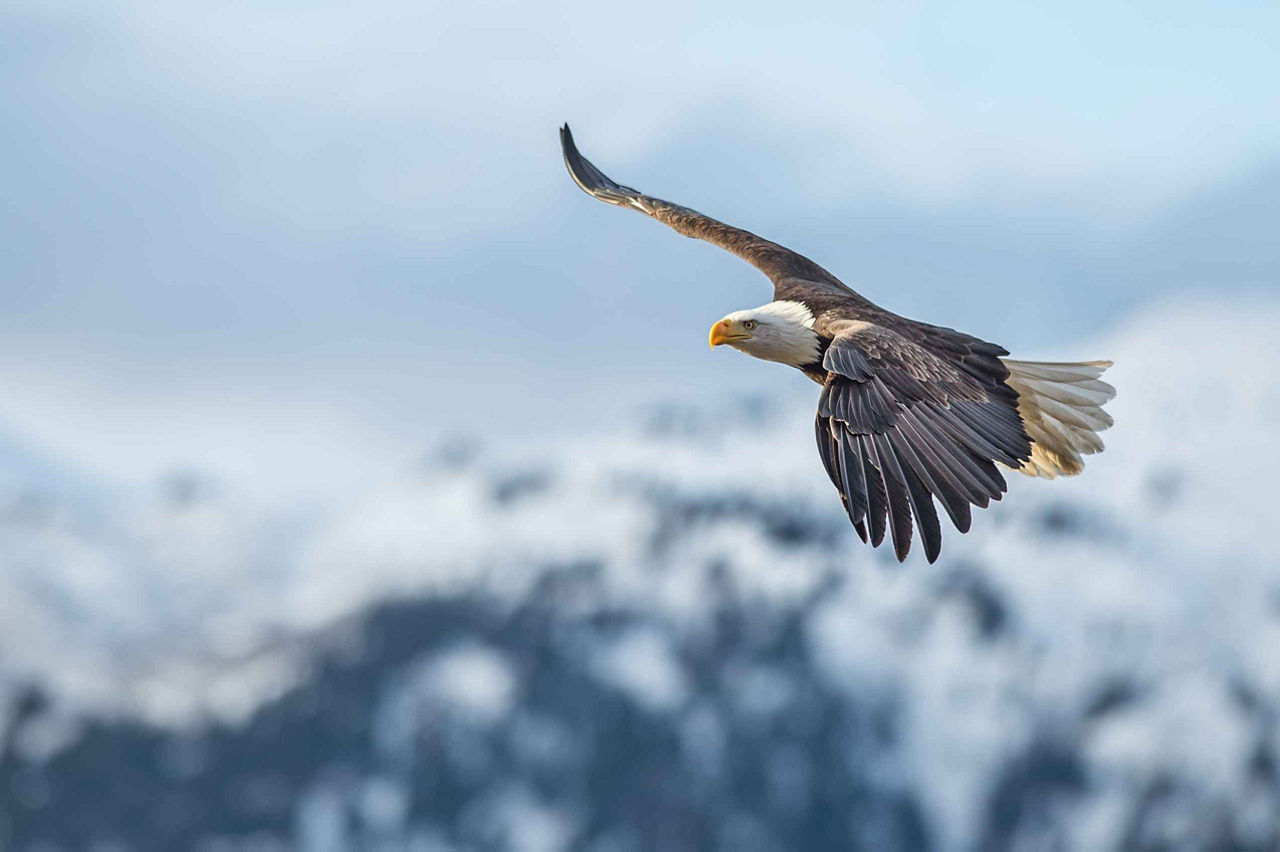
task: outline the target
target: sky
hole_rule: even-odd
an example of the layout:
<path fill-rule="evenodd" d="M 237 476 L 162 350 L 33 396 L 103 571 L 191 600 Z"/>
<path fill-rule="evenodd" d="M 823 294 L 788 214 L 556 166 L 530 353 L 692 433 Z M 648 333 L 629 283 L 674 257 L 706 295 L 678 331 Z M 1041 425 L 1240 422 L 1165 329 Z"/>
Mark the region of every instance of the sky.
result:
<path fill-rule="evenodd" d="M 563 171 L 555 128 L 570 121 L 582 150 L 613 178 L 761 233 L 806 253 L 884 307 L 995 339 L 1019 355 L 1107 356 L 1084 348 L 1140 307 L 1186 293 L 1274 292 L 1280 271 L 1280 100 L 1274 93 L 1280 7 L 1265 3 L 885 4 L 650 4 L 613 9 L 596 4 L 276 3 L 10 3 L 0 7 L 0 153 L 6 184 L 0 211 L 0 437 L 110 482 L 141 486 L 186 469 L 276 501 L 320 500 L 387 479 L 456 434 L 500 444 L 626 421 L 655 400 L 794 388 L 803 378 L 705 344 L 707 328 L 724 313 L 768 301 L 767 282 L 735 259 L 581 195 Z"/>

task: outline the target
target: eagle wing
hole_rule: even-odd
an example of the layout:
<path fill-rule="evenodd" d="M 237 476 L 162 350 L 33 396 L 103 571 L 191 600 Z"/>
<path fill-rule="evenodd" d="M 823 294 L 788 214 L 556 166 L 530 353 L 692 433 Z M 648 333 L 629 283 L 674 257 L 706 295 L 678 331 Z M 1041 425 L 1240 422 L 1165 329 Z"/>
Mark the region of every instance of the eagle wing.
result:
<path fill-rule="evenodd" d="M 811 260 L 791 250 L 741 229 L 727 225 L 691 209 L 656 198 L 618 184 L 605 175 L 578 151 L 567 123 L 559 130 L 565 162 L 571 177 L 585 192 L 604 202 L 638 211 L 658 220 L 683 235 L 712 243 L 733 253 L 764 273 L 775 286 L 775 297 L 781 298 L 797 286 L 851 296 L 855 295 L 844 284 Z"/>
<path fill-rule="evenodd" d="M 904 560 L 910 548 L 913 516 L 929 562 L 935 561 L 941 547 L 941 529 L 932 499 L 937 498 L 960 533 L 969 530 L 972 504 L 984 508 L 1008 488 L 995 463 L 1016 468 L 1030 457 L 1030 442 L 1017 412 L 1017 395 L 1003 382 L 1009 372 L 1000 360 L 1004 349 L 949 329 L 920 325 L 919 342 L 894 329 L 861 321 L 837 318 L 818 331 L 833 338 L 822 365 L 829 372 L 820 397 L 816 423 L 817 441 L 822 461 L 859 535 L 878 547 L 889 529 L 898 561 Z"/>

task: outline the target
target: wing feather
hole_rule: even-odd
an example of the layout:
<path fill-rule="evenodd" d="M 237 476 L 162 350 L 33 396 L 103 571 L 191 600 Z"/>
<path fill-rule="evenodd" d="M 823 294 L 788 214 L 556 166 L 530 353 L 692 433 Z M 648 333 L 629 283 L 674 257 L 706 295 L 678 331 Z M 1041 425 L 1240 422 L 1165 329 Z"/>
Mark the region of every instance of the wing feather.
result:
<path fill-rule="evenodd" d="M 870 436 L 870 443 L 873 447 L 883 475 L 890 504 L 890 524 L 896 557 L 903 561 L 910 550 L 913 525 L 912 514 L 919 515 L 911 489 L 911 481 L 915 478 L 902 467 L 885 433 L 877 433 Z"/>
<path fill-rule="evenodd" d="M 843 479 L 838 468 L 838 445 L 835 440 L 832 431 L 831 419 L 819 413 L 815 420 L 815 427 L 817 442 L 823 466 L 832 482 L 843 495 L 844 489 Z"/>
<path fill-rule="evenodd" d="M 1007 485 L 992 461 L 983 454 L 969 450 L 953 436 L 960 430 L 951 428 L 954 422 L 944 413 L 936 410 L 925 409 L 920 412 L 930 425 L 926 432 L 927 436 L 952 464 L 954 469 L 961 470 L 969 476 L 967 480 L 984 499 L 998 499 L 1007 489 Z"/>
<path fill-rule="evenodd" d="M 710 242 L 738 256 L 764 273 L 775 286 L 775 298 L 781 298 L 798 285 L 810 292 L 819 291 L 845 299 L 862 300 L 834 276 L 807 257 L 742 229 L 731 226 L 688 208 L 643 193 L 617 183 L 608 177 L 578 151 L 568 124 L 559 129 L 565 164 L 575 183 L 588 194 L 607 203 L 644 213 L 685 236 Z"/>
<path fill-rule="evenodd" d="M 924 543 L 927 561 L 933 563 L 941 551 L 941 528 L 932 497 L 936 484 L 901 430 L 892 430 L 885 435 L 893 448 L 908 486 L 913 512 L 916 517 L 916 524 Z"/>
<path fill-rule="evenodd" d="M 839 426 L 840 435 L 837 439 L 841 474 L 844 484 L 850 518 L 856 522 L 864 519 L 871 503 L 870 493 L 860 454 L 854 441 L 850 440 L 843 426 Z"/>
<path fill-rule="evenodd" d="M 980 456 L 992 458 L 1003 458 L 1006 454 L 987 438 L 956 416 L 946 416 L 932 407 L 920 407 L 914 411 L 921 419 L 926 421 L 935 429 L 970 452 Z"/>
<path fill-rule="evenodd" d="M 889 433 L 899 452 L 900 457 L 905 458 L 916 473 L 929 493 L 938 497 L 954 526 L 962 533 L 967 532 L 971 523 L 970 503 L 961 492 L 961 488 L 953 480 L 931 448 L 925 446 L 916 434 L 914 426 L 905 415 L 900 422 L 901 428 Z"/>
<path fill-rule="evenodd" d="M 919 428 L 920 446 L 930 450 L 960 489 L 962 494 L 969 502 L 982 508 L 987 506 L 992 498 L 999 499 L 1000 490 L 991 483 L 986 481 L 981 471 L 973 462 L 974 456 L 948 440 L 924 420 L 916 418 L 915 423 Z"/>
<path fill-rule="evenodd" d="M 878 468 L 869 454 L 869 446 L 865 435 L 854 435 L 846 431 L 846 440 L 854 447 L 852 454 L 860 468 L 867 501 L 867 518 L 871 545 L 877 547 L 883 542 L 887 529 L 888 497 L 883 479 Z"/>
<path fill-rule="evenodd" d="M 1017 411 L 1017 395 L 1003 382 L 1009 373 L 999 359 L 1005 350 L 964 335 L 947 338 L 944 329 L 929 327 L 930 338 L 940 341 L 936 349 L 922 345 L 893 329 L 863 321 L 818 319 L 814 329 L 833 338 L 822 363 L 828 374 L 819 402 L 819 417 L 828 420 L 828 429 L 818 437 L 822 446 L 833 435 L 837 445 L 834 481 L 853 520 L 866 522 L 869 542 L 878 546 L 889 532 L 899 561 L 909 554 L 913 532 L 920 535 L 926 558 L 931 562 L 941 553 L 941 529 L 933 500 L 937 498 L 958 530 L 965 533 L 972 524 L 971 506 L 985 507 L 1002 496 L 1007 486 L 995 463 L 1019 465 L 1031 456 L 1031 444 Z M 831 451 L 820 446 L 825 465 Z"/>

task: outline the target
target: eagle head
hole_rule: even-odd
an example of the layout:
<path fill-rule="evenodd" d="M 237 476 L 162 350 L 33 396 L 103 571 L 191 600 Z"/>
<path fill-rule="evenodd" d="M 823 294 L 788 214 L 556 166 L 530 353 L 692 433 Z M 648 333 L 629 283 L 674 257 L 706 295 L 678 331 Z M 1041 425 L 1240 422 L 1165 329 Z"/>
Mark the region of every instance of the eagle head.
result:
<path fill-rule="evenodd" d="M 818 334 L 813 330 L 814 316 L 804 304 L 794 301 L 776 301 L 760 307 L 731 313 L 713 325 L 708 336 L 711 347 L 725 344 L 760 359 L 783 363 L 796 368 L 816 362 L 820 350 Z"/>

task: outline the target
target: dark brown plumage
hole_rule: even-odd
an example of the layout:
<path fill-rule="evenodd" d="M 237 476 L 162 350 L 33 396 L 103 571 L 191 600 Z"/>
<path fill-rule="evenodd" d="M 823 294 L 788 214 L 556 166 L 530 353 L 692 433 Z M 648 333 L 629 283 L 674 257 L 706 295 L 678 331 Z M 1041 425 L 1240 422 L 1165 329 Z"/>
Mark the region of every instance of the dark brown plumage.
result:
<path fill-rule="evenodd" d="M 860 537 L 877 547 L 888 533 L 899 561 L 906 558 L 914 529 L 920 535 L 928 561 L 935 561 L 941 549 L 941 529 L 933 502 L 936 497 L 960 533 L 971 527 L 971 506 L 985 507 L 1008 489 L 997 464 L 1035 475 L 1073 473 L 1067 454 L 1095 449 L 1046 443 L 1033 462 L 1033 441 L 1022 414 L 1033 413 L 1040 432 L 1043 395 L 1060 400 L 1056 382 L 1066 382 L 1091 394 L 1089 435 L 1111 423 L 1098 406 L 1114 392 L 1096 378 L 1108 362 L 1059 365 L 1052 382 L 1036 379 L 1050 365 L 1040 365 L 1025 393 L 1011 388 L 1005 349 L 959 331 L 909 320 L 876 306 L 809 259 L 761 237 L 613 182 L 580 154 L 567 125 L 560 130 L 565 161 L 572 177 L 583 190 L 603 201 L 647 214 L 686 236 L 708 241 L 732 252 L 763 272 L 774 285 L 774 301 L 799 302 L 812 314 L 812 330 L 819 340 L 820 361 L 797 366 L 821 384 L 815 432 L 822 463 Z"/>

